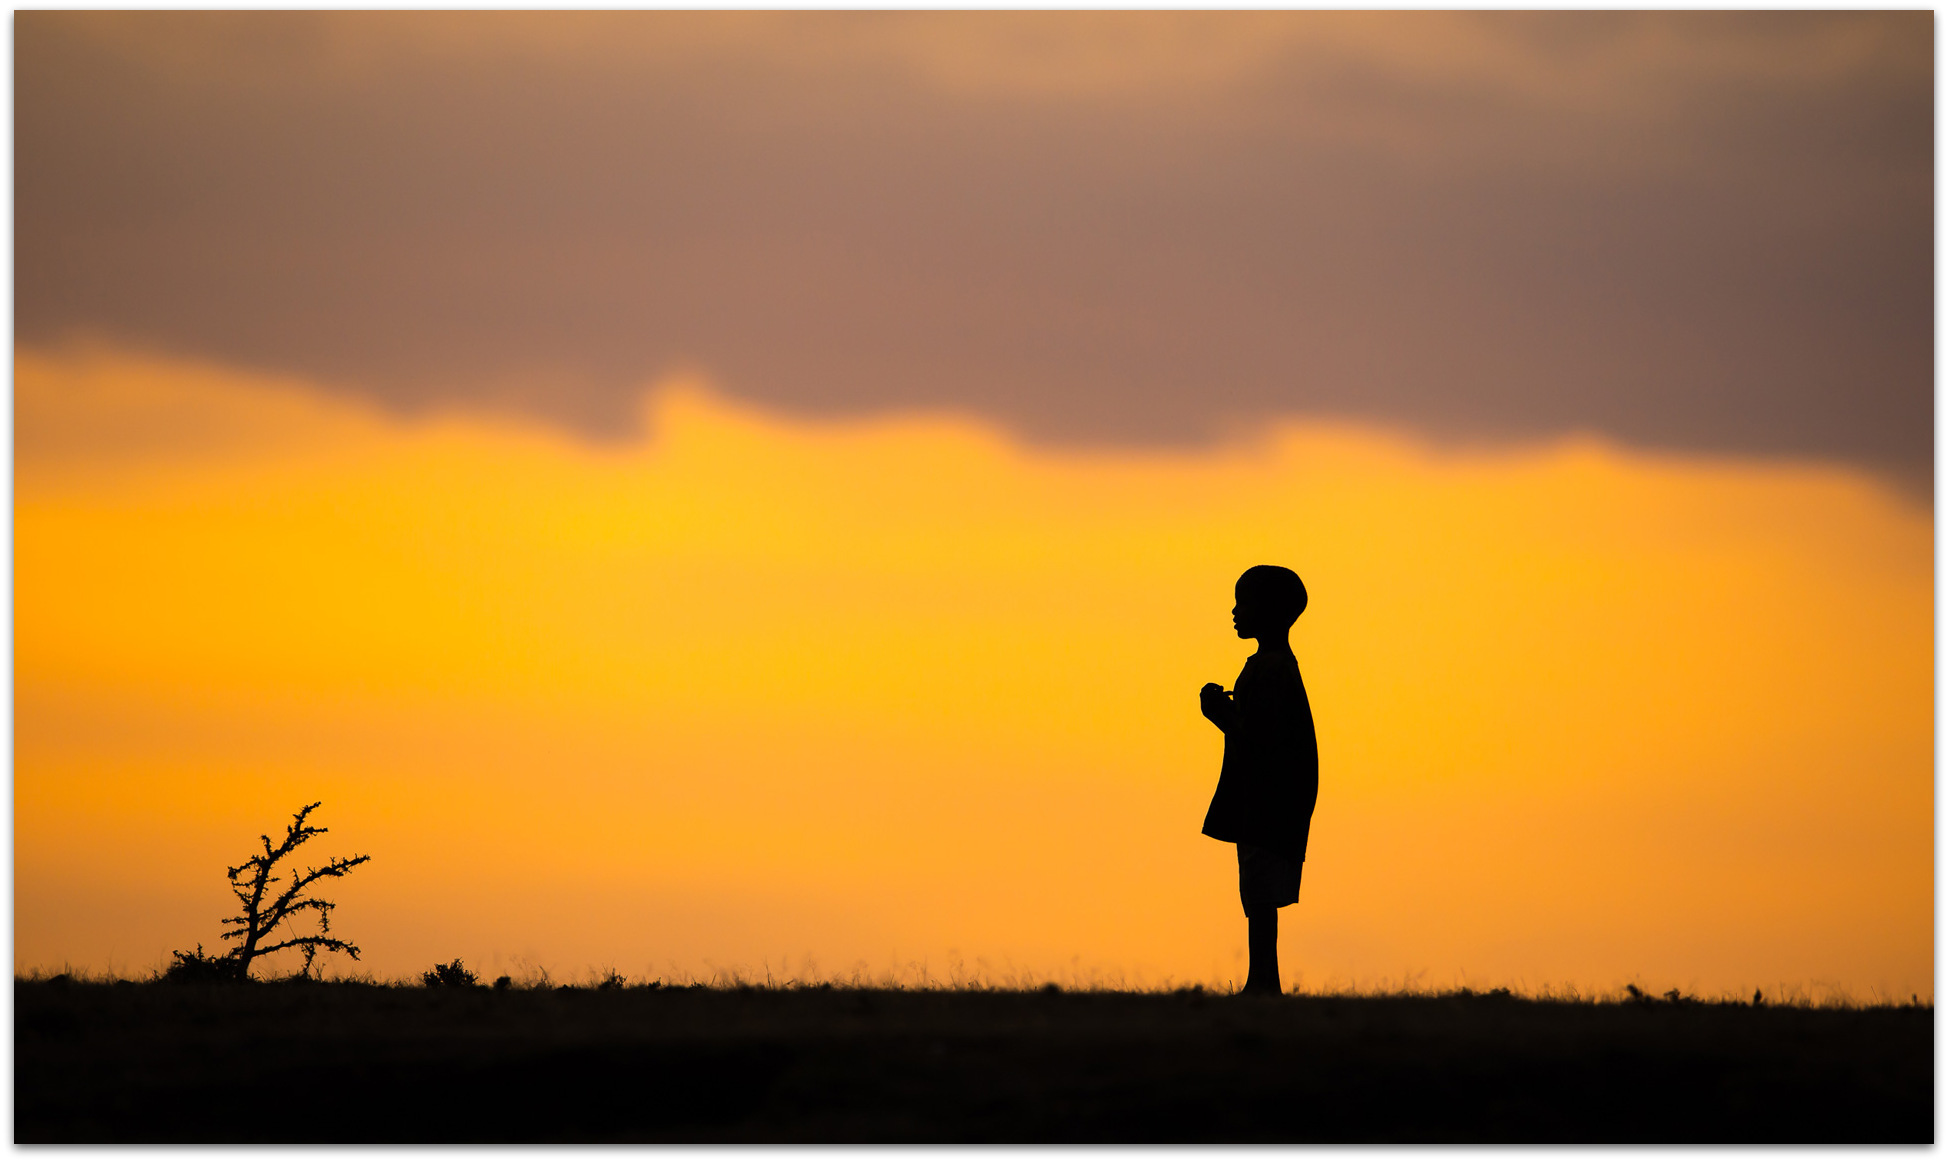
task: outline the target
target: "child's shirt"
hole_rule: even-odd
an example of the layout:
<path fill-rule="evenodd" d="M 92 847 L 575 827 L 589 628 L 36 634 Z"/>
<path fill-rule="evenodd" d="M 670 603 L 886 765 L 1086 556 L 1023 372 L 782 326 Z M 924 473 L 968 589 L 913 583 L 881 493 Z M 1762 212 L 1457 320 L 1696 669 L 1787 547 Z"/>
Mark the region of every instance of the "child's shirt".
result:
<path fill-rule="evenodd" d="M 1203 825 L 1203 834 L 1227 842 L 1247 842 L 1272 849 L 1292 860 L 1303 861 L 1318 790 L 1318 760 L 1316 736 L 1308 699 L 1294 656 L 1287 654 L 1269 657 L 1262 653 L 1250 656 L 1234 684 L 1231 721 L 1225 733 L 1225 749 L 1219 781 Z"/>

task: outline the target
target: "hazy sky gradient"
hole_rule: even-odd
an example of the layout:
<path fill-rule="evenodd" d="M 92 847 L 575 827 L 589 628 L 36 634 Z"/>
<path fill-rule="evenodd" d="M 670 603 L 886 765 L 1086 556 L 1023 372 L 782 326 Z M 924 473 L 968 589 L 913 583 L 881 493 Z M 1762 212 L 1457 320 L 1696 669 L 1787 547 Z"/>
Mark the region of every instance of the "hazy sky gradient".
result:
<path fill-rule="evenodd" d="M 1233 849 L 1199 834 L 1223 740 L 1196 711 L 1199 685 L 1232 680 L 1251 645 L 1230 633 L 1231 580 L 1246 563 L 1287 560 L 1303 570 L 1312 603 L 1293 633 L 1318 721 L 1323 771 L 1302 902 L 1280 919 L 1288 983 L 1555 984 L 1777 995 L 1779 986 L 1880 997 L 1933 996 L 1932 519 L 1857 472 L 1640 455 L 1590 443 L 1517 453 L 1450 455 L 1370 430 L 1293 425 L 1260 443 L 1174 455 L 1035 451 L 960 421 L 785 421 L 675 383 L 654 400 L 654 439 L 599 447 L 508 420 L 403 421 L 345 397 L 200 366 L 30 357 L 17 361 L 16 601 L 15 966 L 145 970 L 223 929 L 223 868 L 298 805 L 322 798 L 330 850 L 375 856 L 332 895 L 371 972 L 405 977 L 456 956 L 497 973 L 540 964 L 567 978 L 607 964 L 634 976 L 816 963 L 822 973 L 913 964 L 1127 980 L 1237 982 L 1244 940 Z"/>
<path fill-rule="evenodd" d="M 44 346 L 72 336 L 290 374 L 401 407 L 487 403 L 609 438 L 633 431 L 641 388 L 674 369 L 700 374 L 729 395 L 815 416 L 935 407 L 980 414 L 1036 441 L 1135 445 L 1202 440 L 1238 422 L 1276 414 L 1376 421 L 1451 440 L 1517 440 L 1590 430 L 1640 447 L 1841 459 L 1925 484 L 1932 462 L 1932 18 L 1929 13 L 1565 14 L 68 14 L 16 17 L 16 327 L 20 340 Z"/>

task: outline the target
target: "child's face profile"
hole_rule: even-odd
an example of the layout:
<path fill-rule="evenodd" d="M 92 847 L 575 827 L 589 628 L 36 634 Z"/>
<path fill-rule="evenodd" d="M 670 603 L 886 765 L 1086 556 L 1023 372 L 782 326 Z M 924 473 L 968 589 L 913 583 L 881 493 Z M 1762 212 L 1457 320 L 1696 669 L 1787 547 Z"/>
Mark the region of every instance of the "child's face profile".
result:
<path fill-rule="evenodd" d="M 1254 601 L 1248 593 L 1241 589 L 1235 592 L 1235 602 L 1232 612 L 1232 618 L 1237 636 L 1241 639 L 1255 639 L 1259 637 L 1264 619 L 1264 613 L 1261 602 Z"/>
<path fill-rule="evenodd" d="M 1233 625 L 1239 638 L 1264 640 L 1268 637 L 1276 639 L 1289 630 L 1295 619 L 1282 600 L 1282 594 L 1266 592 L 1261 586 L 1241 584 L 1235 588 L 1235 602 L 1232 612 Z"/>

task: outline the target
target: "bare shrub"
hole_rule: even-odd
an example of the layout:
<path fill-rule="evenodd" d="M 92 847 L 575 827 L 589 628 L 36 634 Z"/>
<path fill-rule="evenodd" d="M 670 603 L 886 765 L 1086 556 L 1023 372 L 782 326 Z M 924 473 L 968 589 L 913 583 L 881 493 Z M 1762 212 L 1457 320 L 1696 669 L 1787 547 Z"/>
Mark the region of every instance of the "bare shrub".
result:
<path fill-rule="evenodd" d="M 309 977 L 316 956 L 322 951 L 342 952 L 357 960 L 361 952 L 355 944 L 329 935 L 329 920 L 335 903 L 305 892 L 319 879 L 340 878 L 371 858 L 365 855 L 330 860 L 324 867 L 308 867 L 302 873 L 291 875 L 284 890 L 273 893 L 272 886 L 285 881 L 274 873 L 276 867 L 306 841 L 329 830 L 305 824 L 309 814 L 321 804 L 315 802 L 297 811 L 282 841 L 274 846 L 269 835 L 261 836 L 263 852 L 228 870 L 231 889 L 242 906 L 242 913 L 223 921 L 238 926 L 220 934 L 239 943 L 218 955 L 205 955 L 200 944 L 193 953 L 173 952 L 174 962 L 163 975 L 171 981 L 249 980 L 252 962 L 258 957 L 290 949 L 301 950 L 305 960 L 300 975 Z M 280 928 L 292 926 L 304 912 L 316 912 L 319 932 L 273 940 Z"/>

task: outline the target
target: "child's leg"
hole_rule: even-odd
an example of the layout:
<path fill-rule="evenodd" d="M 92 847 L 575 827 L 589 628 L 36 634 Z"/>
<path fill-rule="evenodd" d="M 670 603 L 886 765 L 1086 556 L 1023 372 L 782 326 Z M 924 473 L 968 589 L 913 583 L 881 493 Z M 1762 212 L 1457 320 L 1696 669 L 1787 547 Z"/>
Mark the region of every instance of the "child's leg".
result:
<path fill-rule="evenodd" d="M 1283 994 L 1278 961 L 1278 911 L 1276 907 L 1262 907 L 1248 914 L 1249 970 L 1243 991 L 1249 993 Z"/>
<path fill-rule="evenodd" d="M 1249 924 L 1248 944 L 1250 957 L 1248 977 L 1242 991 L 1282 996 L 1282 984 L 1278 961 L 1278 909 L 1298 899 L 1302 863 L 1288 860 L 1273 852 L 1245 843 L 1239 843 L 1240 895 Z"/>

